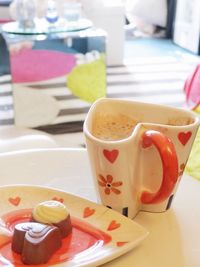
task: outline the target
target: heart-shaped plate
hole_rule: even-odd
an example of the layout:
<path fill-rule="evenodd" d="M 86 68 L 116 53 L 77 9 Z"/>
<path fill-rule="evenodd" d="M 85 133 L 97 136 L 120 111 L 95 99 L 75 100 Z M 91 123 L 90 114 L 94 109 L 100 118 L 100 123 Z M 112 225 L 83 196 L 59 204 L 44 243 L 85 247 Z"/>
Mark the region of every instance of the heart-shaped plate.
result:
<path fill-rule="evenodd" d="M 65 204 L 69 210 L 72 220 L 73 230 L 71 235 L 63 239 L 62 246 L 51 258 L 48 263 L 40 266 L 57 266 L 61 267 L 84 266 L 97 266 L 107 262 L 129 251 L 137 245 L 147 237 L 148 231 L 138 224 L 114 211 L 103 206 L 82 198 L 72 195 L 60 190 L 57 190 L 46 187 L 26 185 L 0 186 L 1 201 L 0 206 L 0 266 L 28 266 L 22 264 L 20 256 L 11 251 L 11 242 L 14 225 L 17 223 L 30 220 L 32 208 L 37 204 L 44 201 L 55 199 Z M 5 237 L 7 232 L 11 232 L 11 238 Z"/>

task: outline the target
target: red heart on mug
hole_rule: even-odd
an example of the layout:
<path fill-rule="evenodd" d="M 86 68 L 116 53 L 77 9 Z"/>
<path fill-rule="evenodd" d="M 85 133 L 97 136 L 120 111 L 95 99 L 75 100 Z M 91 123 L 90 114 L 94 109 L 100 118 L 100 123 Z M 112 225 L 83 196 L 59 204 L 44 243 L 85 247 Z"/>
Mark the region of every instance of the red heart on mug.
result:
<path fill-rule="evenodd" d="M 189 140 L 192 135 L 192 133 L 193 132 L 189 131 L 185 133 L 184 132 L 180 132 L 178 135 L 178 138 L 182 145 L 186 145 L 186 144 Z"/>
<path fill-rule="evenodd" d="M 114 220 L 112 220 L 107 229 L 109 231 L 115 230 L 116 229 L 120 227 L 120 223 L 118 223 Z"/>
<path fill-rule="evenodd" d="M 104 148 L 103 153 L 104 155 L 109 162 L 114 163 L 118 156 L 119 152 L 119 151 L 115 149 L 110 151 L 105 149 Z"/>
<path fill-rule="evenodd" d="M 11 204 L 15 206 L 18 206 L 21 200 L 21 198 L 19 197 L 11 198 L 11 197 L 8 199 Z"/>

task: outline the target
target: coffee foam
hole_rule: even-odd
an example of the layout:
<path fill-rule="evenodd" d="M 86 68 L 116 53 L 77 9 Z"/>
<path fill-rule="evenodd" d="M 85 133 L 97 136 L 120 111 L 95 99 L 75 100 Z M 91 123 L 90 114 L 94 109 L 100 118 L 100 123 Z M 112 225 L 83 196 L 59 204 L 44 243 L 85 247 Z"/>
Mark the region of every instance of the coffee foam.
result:
<path fill-rule="evenodd" d="M 123 114 L 114 115 L 108 114 L 102 115 L 102 114 L 97 116 L 96 120 L 94 120 L 94 122 L 92 130 L 92 134 L 99 139 L 111 141 L 112 140 L 118 140 L 126 138 L 130 136 L 133 131 L 133 130 L 137 123 L 137 121 Z"/>
<path fill-rule="evenodd" d="M 181 126 L 188 125 L 194 123 L 194 120 L 192 118 L 184 117 L 177 117 L 179 118 L 173 117 L 175 118 L 171 118 L 169 119 L 167 124 L 169 125 L 176 126 Z"/>

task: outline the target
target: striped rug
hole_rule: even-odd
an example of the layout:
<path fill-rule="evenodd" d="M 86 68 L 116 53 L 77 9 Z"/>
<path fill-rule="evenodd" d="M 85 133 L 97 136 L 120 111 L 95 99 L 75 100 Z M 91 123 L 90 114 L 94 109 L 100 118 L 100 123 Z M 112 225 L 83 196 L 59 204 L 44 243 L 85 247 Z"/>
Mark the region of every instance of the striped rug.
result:
<path fill-rule="evenodd" d="M 188 59 L 187 60 L 174 57 L 164 56 L 162 57 L 150 57 L 146 58 L 138 57 L 134 59 L 126 59 L 123 66 L 107 67 L 107 97 L 112 98 L 127 98 L 140 101 L 162 104 L 179 107 L 184 107 L 185 101 L 185 96 L 183 92 L 183 88 L 185 80 L 196 65 L 197 61 Z M 88 103 L 81 101 L 66 90 L 65 82 L 63 78 L 51 80 L 48 84 L 29 84 L 28 86 L 35 89 L 43 88 L 45 93 L 53 97 L 58 101 L 60 109 L 59 115 L 52 125 L 44 126 L 36 128 L 46 132 L 54 134 L 78 132 L 82 131 L 83 122 L 90 106 Z M 0 77 L 0 126 L 14 124 L 14 117 L 13 102 L 11 82 L 11 75 L 5 75 Z"/>

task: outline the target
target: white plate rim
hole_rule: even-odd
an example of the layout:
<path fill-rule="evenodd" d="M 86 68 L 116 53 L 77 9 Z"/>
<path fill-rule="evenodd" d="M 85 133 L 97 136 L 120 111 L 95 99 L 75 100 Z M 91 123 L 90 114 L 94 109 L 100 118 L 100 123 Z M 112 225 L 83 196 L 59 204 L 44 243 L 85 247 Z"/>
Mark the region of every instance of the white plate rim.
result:
<path fill-rule="evenodd" d="M 148 231 L 139 224 L 115 211 L 96 203 L 78 196 L 70 194 L 65 191 L 46 186 L 19 184 L 0 186 L 1 201 L 0 217 L 7 212 L 25 208 L 33 208 L 33 206 L 27 201 L 21 204 L 14 205 L 7 200 L 10 198 L 16 199 L 18 196 L 20 200 L 27 197 L 36 197 L 28 191 L 33 191 L 37 192 L 42 191 L 44 196 L 40 195 L 40 197 L 36 200 L 38 203 L 52 198 L 53 195 L 64 199 L 64 202 L 69 210 L 71 215 L 84 220 L 99 229 L 108 234 L 112 237 L 112 241 L 102 247 L 102 255 L 96 255 L 91 259 L 83 259 L 75 259 L 76 257 L 69 261 L 60 264 L 52 265 L 53 266 L 61 267 L 88 266 L 98 266 L 114 259 L 122 255 L 131 250 L 143 241 L 148 235 Z M 115 221 L 116 226 L 119 222 L 120 227 L 113 230 L 109 230 L 104 227 Z M 88 216 L 83 219 L 83 213 L 88 206 L 90 211 L 95 210 L 94 214 Z M 121 246 L 115 246 L 119 242 L 123 243 L 123 235 L 126 236 L 127 243 Z M 7 201 L 7 204 L 4 204 L 3 200 Z M 49 199 L 46 199 L 46 194 L 48 195 Z M 2 206 L 6 206 L 3 209 Z M 98 253 L 98 249 L 97 251 L 94 253 Z"/>

